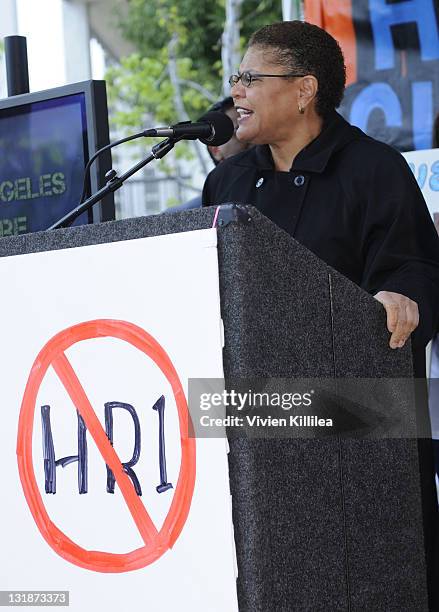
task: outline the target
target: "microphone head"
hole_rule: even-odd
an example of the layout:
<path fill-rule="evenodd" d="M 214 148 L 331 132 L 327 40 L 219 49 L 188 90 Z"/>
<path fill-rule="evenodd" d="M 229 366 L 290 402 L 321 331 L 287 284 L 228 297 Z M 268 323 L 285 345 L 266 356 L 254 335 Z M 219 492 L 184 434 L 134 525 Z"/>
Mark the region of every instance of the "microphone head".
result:
<path fill-rule="evenodd" d="M 234 133 L 234 125 L 232 120 L 224 113 L 216 111 L 211 111 L 202 116 L 198 121 L 204 123 L 208 123 L 213 128 L 213 132 L 211 136 L 207 138 L 200 138 L 200 141 L 207 145 L 216 146 L 224 144 L 230 140 Z"/>

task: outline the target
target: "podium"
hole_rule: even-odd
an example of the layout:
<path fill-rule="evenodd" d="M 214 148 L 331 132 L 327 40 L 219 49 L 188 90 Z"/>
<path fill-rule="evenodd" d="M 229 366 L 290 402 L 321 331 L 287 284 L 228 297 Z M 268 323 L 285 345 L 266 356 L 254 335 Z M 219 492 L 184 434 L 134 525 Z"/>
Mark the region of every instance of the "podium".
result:
<path fill-rule="evenodd" d="M 383 380 L 388 410 L 403 418 L 406 435 L 353 437 L 340 435 L 279 438 L 230 438 L 229 469 L 238 571 L 239 610 L 253 612 L 366 610 L 375 611 L 428 610 L 423 534 L 421 492 L 413 400 L 391 383 L 397 379 L 410 380 L 412 373 L 410 346 L 397 351 L 389 349 L 384 308 L 376 300 L 327 265 L 251 207 L 227 205 L 220 208 L 217 220 L 221 308 L 225 337 L 223 357 L 225 378 L 320 379 L 330 380 L 363 379 Z M 0 256 L 54 250 L 210 228 L 217 208 L 209 208 L 0 239 Z"/>

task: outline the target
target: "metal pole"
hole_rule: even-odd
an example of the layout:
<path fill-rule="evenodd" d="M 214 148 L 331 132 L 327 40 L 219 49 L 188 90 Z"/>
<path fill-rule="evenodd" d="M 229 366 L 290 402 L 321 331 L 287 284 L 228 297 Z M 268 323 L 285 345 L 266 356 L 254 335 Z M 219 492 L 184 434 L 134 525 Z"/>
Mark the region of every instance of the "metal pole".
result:
<path fill-rule="evenodd" d="M 28 63 L 26 38 L 21 36 L 8 36 L 4 38 L 5 46 L 5 57 L 7 78 L 8 96 L 12 96 L 27 93 L 29 93 L 29 82 Z"/>
<path fill-rule="evenodd" d="M 303 11 L 303 2 L 300 0 L 282 0 L 282 13 L 284 21 L 297 20 L 303 20 L 304 16 Z"/>

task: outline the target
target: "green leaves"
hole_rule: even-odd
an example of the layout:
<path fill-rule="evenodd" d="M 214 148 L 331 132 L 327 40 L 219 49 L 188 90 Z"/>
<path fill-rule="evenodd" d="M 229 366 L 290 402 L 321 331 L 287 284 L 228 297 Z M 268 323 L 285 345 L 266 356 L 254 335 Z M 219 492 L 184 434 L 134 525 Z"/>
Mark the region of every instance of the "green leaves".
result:
<path fill-rule="evenodd" d="M 221 0 L 128 0 L 128 9 L 120 24 L 123 34 L 137 49 L 136 53 L 122 60 L 121 65 L 110 68 L 106 76 L 107 81 L 112 125 L 118 128 L 137 129 L 141 126 L 168 125 L 183 119 L 177 113 L 177 92 L 171 82 L 169 74 L 169 46 L 172 38 L 178 41 L 175 52 L 178 84 L 185 112 L 191 120 L 195 120 L 209 108 L 213 102 L 221 98 L 221 39 L 225 18 L 225 2 Z M 243 47 L 252 32 L 265 23 L 281 19 L 281 0 L 245 0 L 243 4 L 241 31 L 243 38 Z M 189 149 L 180 142 L 177 153 L 187 154 Z"/>

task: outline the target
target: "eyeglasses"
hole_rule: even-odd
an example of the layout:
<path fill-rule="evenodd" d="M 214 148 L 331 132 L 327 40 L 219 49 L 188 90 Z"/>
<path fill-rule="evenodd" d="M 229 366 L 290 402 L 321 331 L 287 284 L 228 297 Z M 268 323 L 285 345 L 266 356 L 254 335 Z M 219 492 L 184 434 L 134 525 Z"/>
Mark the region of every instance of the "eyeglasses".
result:
<path fill-rule="evenodd" d="M 231 75 L 229 79 L 229 85 L 232 87 L 238 83 L 241 80 L 242 85 L 245 87 L 250 87 L 253 81 L 257 80 L 261 77 L 274 77 L 281 78 L 296 77 L 300 77 L 307 76 L 304 74 L 291 73 L 283 74 L 270 74 L 256 73 L 252 73 L 248 71 L 244 71 L 243 73 Z"/>

